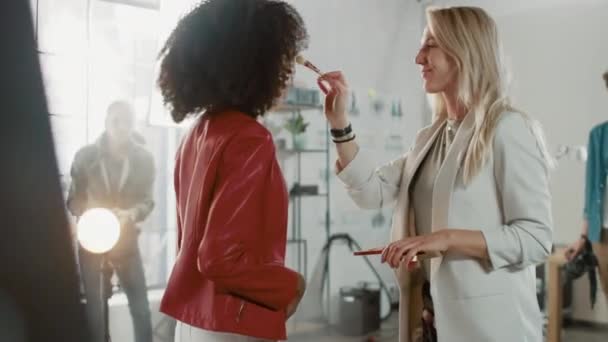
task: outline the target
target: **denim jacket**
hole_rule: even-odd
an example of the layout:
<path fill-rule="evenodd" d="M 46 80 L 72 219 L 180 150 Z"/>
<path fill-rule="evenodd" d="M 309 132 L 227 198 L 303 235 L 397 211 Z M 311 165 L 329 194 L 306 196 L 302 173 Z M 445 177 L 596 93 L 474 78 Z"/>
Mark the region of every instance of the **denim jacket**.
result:
<path fill-rule="evenodd" d="M 584 216 L 588 223 L 588 237 L 592 242 L 596 242 L 600 240 L 601 232 L 603 226 L 604 200 L 608 162 L 608 121 L 594 127 L 590 132 L 588 144 L 588 156 L 586 168 L 585 197 L 585 203 Z"/>

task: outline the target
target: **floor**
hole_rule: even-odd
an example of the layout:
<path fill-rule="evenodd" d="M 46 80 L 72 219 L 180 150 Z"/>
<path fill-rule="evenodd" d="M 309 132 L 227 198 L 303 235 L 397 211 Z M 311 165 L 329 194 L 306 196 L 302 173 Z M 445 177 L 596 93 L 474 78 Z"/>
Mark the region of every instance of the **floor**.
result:
<path fill-rule="evenodd" d="M 383 325 L 379 331 L 368 336 L 353 336 L 351 337 L 345 336 L 335 329 L 329 328 L 324 325 L 320 325 L 301 323 L 296 324 L 295 328 L 289 329 L 288 334 L 288 341 L 291 342 L 353 342 L 372 342 L 397 341 L 397 326 L 395 317 L 397 316 L 393 314 L 387 323 Z"/>
<path fill-rule="evenodd" d="M 320 342 L 397 342 L 397 315 L 393 314 L 382 325 L 381 330 L 368 336 L 346 337 L 336 330 L 321 324 L 317 324 L 296 322 L 289 325 L 289 342 L 309 342 L 311 341 Z M 578 324 L 569 326 L 564 332 L 562 342 L 604 342 L 608 341 L 608 328 L 604 327 L 595 327 Z"/>
<path fill-rule="evenodd" d="M 586 326 L 574 326 L 566 329 L 563 335 L 563 342 L 604 342 L 608 341 L 608 328 L 601 328 Z"/>

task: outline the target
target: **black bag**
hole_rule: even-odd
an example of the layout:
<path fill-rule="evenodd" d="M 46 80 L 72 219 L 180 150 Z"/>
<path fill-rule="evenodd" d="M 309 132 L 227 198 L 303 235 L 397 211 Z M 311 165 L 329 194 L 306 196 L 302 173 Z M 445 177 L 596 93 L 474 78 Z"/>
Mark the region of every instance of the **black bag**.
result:
<path fill-rule="evenodd" d="M 594 306 L 596 301 L 597 289 L 597 284 L 596 269 L 598 266 L 598 262 L 597 258 L 593 252 L 592 246 L 590 241 L 586 238 L 584 249 L 562 268 L 564 283 L 581 277 L 584 273 L 588 274 L 590 285 L 590 296 L 592 309 Z"/>
<path fill-rule="evenodd" d="M 423 310 L 427 311 L 433 318 L 432 320 L 426 321 L 423 317 L 422 322 L 423 333 L 422 338 L 422 342 L 437 342 L 437 333 L 434 322 L 434 314 L 433 303 L 430 290 L 430 281 L 425 281 L 422 288 Z"/>

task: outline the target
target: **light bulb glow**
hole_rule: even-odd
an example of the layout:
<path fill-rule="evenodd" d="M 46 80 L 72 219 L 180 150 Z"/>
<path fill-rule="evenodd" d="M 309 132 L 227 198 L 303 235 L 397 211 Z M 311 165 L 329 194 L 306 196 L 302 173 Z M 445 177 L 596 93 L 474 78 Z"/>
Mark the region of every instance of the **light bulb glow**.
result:
<path fill-rule="evenodd" d="M 120 236 L 120 222 L 114 213 L 107 209 L 101 208 L 87 210 L 80 218 L 77 227 L 77 234 L 78 240 L 83 248 L 93 253 L 99 254 L 108 252 L 115 246 Z"/>

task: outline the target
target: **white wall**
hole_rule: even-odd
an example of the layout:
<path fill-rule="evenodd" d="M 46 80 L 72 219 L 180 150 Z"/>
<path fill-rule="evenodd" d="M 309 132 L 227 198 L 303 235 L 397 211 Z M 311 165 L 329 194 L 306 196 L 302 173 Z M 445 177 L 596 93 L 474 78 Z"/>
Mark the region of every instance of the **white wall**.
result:
<path fill-rule="evenodd" d="M 518 107 L 540 120 L 544 127 L 552 150 L 559 144 L 572 145 L 586 145 L 588 133 L 592 126 L 608 119 L 608 95 L 601 76 L 608 68 L 608 1 L 598 0 L 571 0 L 479 1 L 433 1 L 437 5 L 476 5 L 487 9 L 496 19 L 511 66 L 514 81 L 513 92 L 515 103 Z M 584 185 L 584 163 L 564 159 L 552 175 L 552 186 L 555 235 L 555 242 L 561 244 L 570 242 L 580 234 Z M 588 286 L 586 278 L 576 282 L 574 309 L 575 318 L 608 322 L 608 312 L 605 299 L 600 292 L 595 312 L 589 311 Z"/>
<path fill-rule="evenodd" d="M 380 2 L 365 0 L 290 0 L 303 16 L 310 35 L 310 44 L 306 55 L 325 71 L 342 69 L 346 74 L 351 85 L 372 87 L 382 92 L 402 92 L 408 95 L 412 111 L 419 112 L 420 98 L 421 91 L 418 68 L 413 63 L 421 33 L 421 8 L 415 1 L 385 0 Z M 313 80 L 303 74 L 301 77 L 311 81 Z"/>

